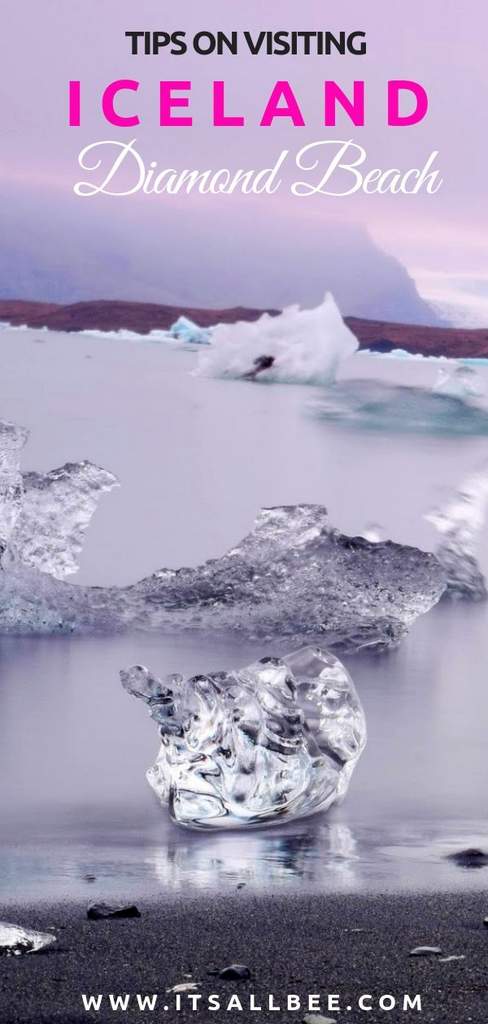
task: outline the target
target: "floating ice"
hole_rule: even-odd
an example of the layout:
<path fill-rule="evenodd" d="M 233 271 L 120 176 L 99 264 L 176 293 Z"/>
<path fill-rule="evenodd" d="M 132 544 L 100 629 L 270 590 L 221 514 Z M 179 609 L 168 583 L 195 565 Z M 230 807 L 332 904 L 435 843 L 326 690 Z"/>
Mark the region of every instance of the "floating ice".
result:
<path fill-rule="evenodd" d="M 0 551 L 2 569 L 8 570 L 18 566 L 34 568 L 60 579 L 78 569 L 77 557 L 81 551 L 85 532 L 97 505 L 100 494 L 111 489 L 117 482 L 113 474 L 86 461 L 79 463 L 69 463 L 46 474 L 36 472 L 20 473 L 20 455 L 28 437 L 28 432 L 12 424 L 0 421 Z"/>
<path fill-rule="evenodd" d="M 488 501 L 488 465 L 469 476 L 451 498 L 441 507 L 430 512 L 426 517 L 443 537 L 442 542 L 436 552 L 437 559 L 445 571 L 448 591 L 453 596 L 470 598 L 476 600 L 484 599 L 487 595 L 486 581 L 477 560 L 476 554 L 477 544 L 481 530 L 485 526 Z"/>
<path fill-rule="evenodd" d="M 299 644 L 306 637 L 354 651 L 363 647 L 387 648 L 398 643 L 416 617 L 436 604 L 446 587 L 445 572 L 433 555 L 388 541 L 378 542 L 344 536 L 330 525 L 325 507 L 316 505 L 287 506 L 261 510 L 251 533 L 233 550 L 196 568 L 162 570 L 132 586 L 115 588 L 73 586 L 63 580 L 75 567 L 83 536 L 100 494 L 114 485 L 115 477 L 90 463 L 70 464 L 46 474 L 31 473 L 20 476 L 17 458 L 26 433 L 0 425 L 3 453 L 4 538 L 0 555 L 0 632 L 111 631 L 129 628 L 162 628 L 233 632 L 252 639 L 282 638 Z"/>
<path fill-rule="evenodd" d="M 318 418 L 363 431 L 376 431 L 392 433 L 428 434 L 450 436 L 488 436 L 488 411 L 472 400 L 472 395 L 466 391 L 466 384 L 457 379 L 458 394 L 452 379 L 449 375 L 451 391 L 446 385 L 433 391 L 418 387 L 391 384 L 377 380 L 352 379 L 331 384 L 310 407 L 310 412 Z"/>
<path fill-rule="evenodd" d="M 76 332 L 78 337 L 84 337 L 95 338 L 106 341 L 127 342 L 132 342 L 136 344 L 152 343 L 153 344 L 167 344 L 172 341 L 172 336 L 168 330 L 158 329 L 153 329 L 147 333 L 142 333 L 122 328 L 115 330 L 107 330 L 107 331 L 91 328 Z"/>
<path fill-rule="evenodd" d="M 374 348 L 365 348 L 361 349 L 361 356 L 367 356 L 382 360 L 394 360 L 398 359 L 403 360 L 407 360 L 424 363 L 432 363 L 442 365 L 452 363 L 452 358 L 445 356 L 439 356 L 425 355 L 419 352 L 414 353 L 402 348 L 391 346 L 387 341 L 385 349 L 380 348 L 380 343 Z"/>
<path fill-rule="evenodd" d="M 434 393 L 446 395 L 461 398 L 480 398 L 485 392 L 484 384 L 479 374 L 474 367 L 464 364 L 453 363 L 455 365 L 447 364 L 439 373 L 438 378 L 433 388 Z"/>
<path fill-rule="evenodd" d="M 117 484 L 116 478 L 110 473 L 88 462 L 68 463 L 45 474 L 34 472 L 24 473 L 22 477 L 23 489 L 22 506 L 9 540 L 5 565 L 18 563 L 38 569 L 60 579 L 76 571 L 85 533 L 97 505 L 100 494 L 109 490 Z"/>
<path fill-rule="evenodd" d="M 0 921 L 0 955 L 17 956 L 28 953 L 35 953 L 50 946 L 56 941 L 56 937 L 52 934 L 39 932 L 31 929 L 27 929 L 17 925 Z"/>
<path fill-rule="evenodd" d="M 169 332 L 170 336 L 187 343 L 202 345 L 206 345 L 210 344 L 211 336 L 211 332 L 209 329 L 200 327 L 190 319 L 181 315 L 171 327 Z"/>
<path fill-rule="evenodd" d="M 27 440 L 28 432 L 6 421 L 0 421 L 0 558 L 5 549 L 22 506 L 23 494 L 22 479 L 20 471 L 20 453 Z"/>
<path fill-rule="evenodd" d="M 263 380 L 310 384 L 323 384 L 334 379 L 340 363 L 358 349 L 358 341 L 343 321 L 332 295 L 327 294 L 322 304 L 314 309 L 301 310 L 298 306 L 290 306 L 277 316 L 263 315 L 256 321 L 231 324 L 218 324 L 212 331 L 212 345 L 199 356 L 197 373 L 209 376 L 243 377 L 252 367 L 257 358 L 264 355 L 274 357 L 273 366 L 258 378 Z"/>
<path fill-rule="evenodd" d="M 178 674 L 160 681 L 141 665 L 120 673 L 124 689 L 147 702 L 151 716 L 159 726 L 162 743 L 156 763 L 146 775 L 161 803 L 168 803 L 171 816 L 182 825 L 198 828 L 227 828 L 272 824 L 277 820 L 299 818 L 325 809 L 345 795 L 351 776 L 366 741 L 366 725 L 363 710 L 349 674 L 342 663 L 329 652 L 307 646 L 280 659 L 271 656 L 242 669 L 196 676 L 186 681 Z"/>
<path fill-rule="evenodd" d="M 196 569 L 164 570 L 144 580 L 129 591 L 139 602 L 144 601 L 146 619 L 194 629 L 234 631 L 250 639 L 285 638 L 293 643 L 307 637 L 322 640 L 326 645 L 355 650 L 366 647 L 387 648 L 397 644 L 418 615 L 428 610 L 438 601 L 445 589 L 445 575 L 440 565 L 432 554 L 389 541 L 373 542 L 361 537 L 349 537 L 334 529 L 329 523 L 326 509 L 319 505 L 298 505 L 262 509 L 250 534 L 238 545 L 221 558 L 211 560 Z"/>

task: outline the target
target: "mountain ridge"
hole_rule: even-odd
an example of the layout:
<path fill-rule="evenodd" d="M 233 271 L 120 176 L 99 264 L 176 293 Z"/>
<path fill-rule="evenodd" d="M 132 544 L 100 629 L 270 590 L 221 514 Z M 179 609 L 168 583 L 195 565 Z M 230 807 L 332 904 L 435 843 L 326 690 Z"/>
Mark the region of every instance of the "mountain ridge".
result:
<path fill-rule="evenodd" d="M 276 316 L 280 311 L 276 309 L 267 310 L 236 306 L 225 309 L 207 309 L 118 300 L 99 300 L 62 304 L 24 300 L 0 299 L 0 320 L 13 325 L 71 333 L 86 330 L 114 331 L 128 330 L 144 335 L 153 330 L 168 330 L 179 316 L 184 315 L 203 327 L 213 326 L 218 322 L 231 323 L 241 320 L 254 321 L 265 312 Z M 488 327 L 471 329 L 409 324 L 347 316 L 343 319 L 358 339 L 360 348 L 383 352 L 402 349 L 414 354 L 460 358 L 488 358 Z"/>

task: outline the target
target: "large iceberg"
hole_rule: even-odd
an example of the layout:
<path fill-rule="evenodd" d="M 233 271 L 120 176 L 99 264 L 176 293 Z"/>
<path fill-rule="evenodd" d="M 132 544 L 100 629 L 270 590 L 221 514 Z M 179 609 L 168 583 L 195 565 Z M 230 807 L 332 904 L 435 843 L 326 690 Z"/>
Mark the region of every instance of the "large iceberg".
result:
<path fill-rule="evenodd" d="M 467 531 L 463 525 L 442 542 L 439 555 L 389 541 L 346 536 L 333 527 L 323 506 L 305 504 L 262 509 L 250 533 L 230 551 L 195 568 L 163 569 L 127 587 L 83 587 L 66 582 L 65 576 L 74 571 L 83 536 L 101 494 L 115 485 L 115 476 L 88 462 L 68 464 L 47 474 L 20 472 L 19 457 L 27 433 L 9 424 L 0 425 L 0 632 L 30 633 L 111 631 L 145 629 L 231 632 L 248 639 L 296 644 L 306 641 L 354 651 L 364 648 L 385 649 L 397 645 L 417 617 L 435 605 L 447 589 L 478 597 L 484 581 L 473 554 L 474 537 L 472 523 Z M 477 570 L 477 588 L 466 586 L 464 577 L 468 568 L 472 581 Z M 455 537 L 456 563 L 450 555 Z M 471 495 L 466 511 L 471 515 Z"/>
<path fill-rule="evenodd" d="M 196 373 L 209 376 L 245 377 L 260 357 L 272 357 L 272 366 L 259 376 L 262 380 L 309 384 L 323 384 L 333 380 L 342 361 L 358 349 L 358 341 L 346 325 L 331 294 L 327 294 L 322 304 L 314 309 L 302 309 L 297 305 L 288 307 L 275 317 L 265 313 L 256 321 L 217 325 L 212 331 L 212 345 L 200 354 Z"/>
<path fill-rule="evenodd" d="M 182 825 L 204 829 L 268 825 L 325 810 L 345 795 L 354 767 L 366 743 L 366 726 L 363 711 L 351 678 L 342 663 L 327 651 L 306 647 L 281 658 L 269 657 L 242 669 L 196 676 L 186 681 L 178 674 L 160 681 L 144 666 L 135 666 L 120 675 L 126 691 L 144 700 L 159 728 L 162 743 L 157 761 L 146 775 L 161 803 L 169 804 L 170 815 Z"/>

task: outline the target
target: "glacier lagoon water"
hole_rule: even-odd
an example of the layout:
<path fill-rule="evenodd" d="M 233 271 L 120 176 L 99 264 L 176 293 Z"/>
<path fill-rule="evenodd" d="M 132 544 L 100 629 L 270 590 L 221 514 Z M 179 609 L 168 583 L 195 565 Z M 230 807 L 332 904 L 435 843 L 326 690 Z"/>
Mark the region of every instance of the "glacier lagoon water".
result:
<path fill-rule="evenodd" d="M 0 638 L 0 808 L 4 845 L 0 869 L 1 897 L 91 896 L 117 890 L 133 893 L 233 886 L 240 880 L 261 888 L 304 886 L 341 889 L 484 886 L 484 871 L 462 871 L 443 857 L 456 848 L 487 844 L 484 813 L 487 698 L 483 667 L 486 657 L 487 607 L 458 602 L 443 604 L 419 619 L 398 651 L 376 657 L 361 655 L 345 659 L 366 711 L 370 739 L 351 784 L 346 802 L 322 818 L 262 834 L 184 837 L 163 819 L 147 788 L 143 775 L 154 749 L 154 727 L 134 710 L 117 683 L 120 666 L 143 661 L 163 671 L 188 674 L 243 665 L 274 651 L 238 640 L 165 636 Z M 484 461 L 487 443 L 480 436 L 416 436 L 378 431 L 372 436 L 302 414 L 320 389 L 194 378 L 195 354 L 163 346 L 7 329 L 2 332 L 1 415 L 31 429 L 24 467 L 44 472 L 64 462 L 89 458 L 117 475 L 122 486 L 106 495 L 87 533 L 76 582 L 122 585 L 150 573 L 159 565 L 192 565 L 220 554 L 247 533 L 258 506 L 306 502 L 326 504 L 335 525 L 346 533 L 359 534 L 368 522 L 380 522 L 387 537 L 430 549 L 438 540 L 424 515 Z M 435 385 L 436 365 L 356 355 L 345 365 L 341 375 L 412 386 Z M 485 570 L 488 561 L 485 544 L 480 553 Z"/>

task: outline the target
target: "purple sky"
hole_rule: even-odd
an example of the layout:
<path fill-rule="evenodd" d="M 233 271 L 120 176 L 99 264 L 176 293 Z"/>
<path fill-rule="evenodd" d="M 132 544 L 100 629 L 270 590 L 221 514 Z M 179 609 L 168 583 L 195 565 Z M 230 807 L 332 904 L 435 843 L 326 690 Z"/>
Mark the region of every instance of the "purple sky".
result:
<path fill-rule="evenodd" d="M 52 0 L 27 5 L 24 0 L 4 0 L 4 25 L 8 27 L 2 54 L 2 123 L 6 156 L 1 171 L 4 197 L 20 184 L 23 196 L 42 195 L 52 204 L 69 202 L 72 218 L 84 220 L 86 202 L 71 196 L 73 182 L 78 179 L 77 156 L 83 145 L 101 138 L 128 138 L 127 131 L 107 127 L 99 112 L 98 93 L 114 77 L 134 77 L 143 81 L 137 103 L 144 124 L 133 131 L 146 158 L 177 167 L 264 166 L 284 147 L 293 149 L 326 136 L 352 137 L 366 146 L 371 166 L 421 166 L 432 149 L 438 149 L 445 185 L 436 196 L 398 197 L 359 196 L 345 199 L 315 198 L 305 204 L 283 191 L 273 209 L 289 232 L 290 245 L 297 230 L 309 221 L 324 224 L 347 222 L 366 226 L 374 240 L 414 272 L 419 269 L 437 273 L 482 275 L 486 265 L 486 139 L 484 108 L 486 101 L 486 5 L 476 0 L 463 9 L 457 0 L 412 0 L 407 5 L 380 0 L 368 4 L 346 0 L 325 5 L 314 0 L 266 5 L 250 0 L 245 5 L 219 0 L 203 5 L 199 0 L 183 0 L 176 6 L 150 0 L 87 0 L 81 5 Z M 253 57 L 243 52 L 236 56 L 131 57 L 124 30 L 145 28 L 196 31 L 200 29 L 365 29 L 369 49 L 366 57 Z M 346 89 L 354 77 L 367 80 L 367 125 L 357 129 L 346 122 L 328 131 L 320 127 L 322 84 L 325 77 L 337 79 Z M 385 84 L 389 77 L 419 80 L 429 92 L 430 112 L 422 125 L 401 129 L 385 127 Z M 192 113 L 195 123 L 191 129 L 158 128 L 157 83 L 160 78 L 193 79 Z M 279 123 L 267 130 L 256 126 L 274 80 L 288 78 L 295 86 L 309 125 L 301 130 Z M 246 113 L 249 122 L 245 129 L 211 129 L 209 83 L 215 78 L 225 78 L 234 111 Z M 131 197 L 126 215 L 141 233 L 164 229 L 165 201 L 161 198 Z M 66 82 L 73 77 L 83 81 L 85 115 L 81 129 L 66 126 Z M 121 217 L 120 206 L 104 196 L 108 220 Z M 215 202 L 202 206 L 202 216 L 215 220 Z"/>

